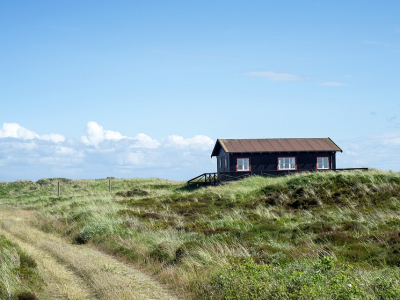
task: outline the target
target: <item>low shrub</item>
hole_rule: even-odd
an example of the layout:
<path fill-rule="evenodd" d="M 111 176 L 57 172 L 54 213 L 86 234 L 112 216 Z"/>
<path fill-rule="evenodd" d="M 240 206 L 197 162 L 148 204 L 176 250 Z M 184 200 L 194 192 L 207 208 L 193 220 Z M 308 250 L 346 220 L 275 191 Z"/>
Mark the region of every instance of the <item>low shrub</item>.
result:
<path fill-rule="evenodd" d="M 307 233 L 313 233 L 318 234 L 324 232 L 329 232 L 334 230 L 333 226 L 330 224 L 326 222 L 317 221 L 317 222 L 302 224 L 299 225 L 297 229 L 300 231 Z"/>
<path fill-rule="evenodd" d="M 95 223 L 84 227 L 75 238 L 75 242 L 78 244 L 85 244 L 89 242 L 89 240 L 96 236 L 101 234 L 104 233 L 109 226 L 109 224 L 102 222 L 98 223 Z"/>
<path fill-rule="evenodd" d="M 316 244 L 317 243 L 331 243 L 335 245 L 343 245 L 347 243 L 353 242 L 353 238 L 339 231 L 327 231 L 329 232 L 319 233 L 315 239 Z"/>
<path fill-rule="evenodd" d="M 175 248 L 176 248 L 175 244 L 167 241 L 165 241 L 156 245 L 154 249 L 150 252 L 150 257 L 160 262 L 167 263 L 171 262 L 171 261 L 175 260 Z"/>
<path fill-rule="evenodd" d="M 194 252 L 200 249 L 201 249 L 202 245 L 197 241 L 190 241 L 181 245 L 176 249 L 175 256 L 177 261 L 183 260 L 182 259 L 187 256 L 194 254 Z"/>
<path fill-rule="evenodd" d="M 294 201 L 288 204 L 287 204 L 290 208 L 297 209 L 309 209 L 321 206 L 323 204 L 318 199 L 314 198 L 299 198 Z"/>
<path fill-rule="evenodd" d="M 117 192 L 116 195 L 125 197 L 142 196 L 146 196 L 150 194 L 147 191 L 139 189 L 134 189 L 129 191 L 123 192 Z"/>

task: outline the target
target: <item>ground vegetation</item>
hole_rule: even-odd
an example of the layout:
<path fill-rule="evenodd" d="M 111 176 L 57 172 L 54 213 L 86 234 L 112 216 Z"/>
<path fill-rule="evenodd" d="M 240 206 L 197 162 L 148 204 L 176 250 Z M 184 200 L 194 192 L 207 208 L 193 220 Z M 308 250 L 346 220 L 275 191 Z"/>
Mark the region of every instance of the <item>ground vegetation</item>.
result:
<path fill-rule="evenodd" d="M 34 215 L 30 223 L 42 231 L 60 236 L 72 244 L 94 247 L 142 268 L 185 298 L 200 299 L 400 299 L 400 173 L 372 170 L 366 171 L 326 172 L 304 173 L 281 177 L 252 177 L 220 186 L 189 189 L 185 183 L 158 179 L 112 179 L 109 193 L 109 179 L 87 180 L 43 179 L 36 182 L 22 181 L 0 183 L 0 204 L 2 210 L 30 210 Z M 61 184 L 61 197 L 57 196 L 57 183 Z"/>

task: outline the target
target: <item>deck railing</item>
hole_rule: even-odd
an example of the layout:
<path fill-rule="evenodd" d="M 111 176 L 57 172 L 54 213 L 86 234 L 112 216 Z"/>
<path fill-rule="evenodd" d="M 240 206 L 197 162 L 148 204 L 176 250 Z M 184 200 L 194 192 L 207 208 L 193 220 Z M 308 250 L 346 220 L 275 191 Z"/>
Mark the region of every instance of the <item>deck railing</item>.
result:
<path fill-rule="evenodd" d="M 204 173 L 192 179 L 186 182 L 189 187 L 197 187 L 209 185 L 215 185 L 219 184 L 217 174 L 219 173 Z"/>

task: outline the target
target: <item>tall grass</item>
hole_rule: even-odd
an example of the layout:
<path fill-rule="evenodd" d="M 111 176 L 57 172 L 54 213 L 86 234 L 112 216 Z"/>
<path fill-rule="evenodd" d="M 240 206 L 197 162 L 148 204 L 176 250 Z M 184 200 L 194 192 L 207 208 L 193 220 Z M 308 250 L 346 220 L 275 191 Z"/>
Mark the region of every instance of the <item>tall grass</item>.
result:
<path fill-rule="evenodd" d="M 219 186 L 189 190 L 184 183 L 157 179 L 112 179 L 112 192 L 108 193 L 108 179 L 84 180 L 50 179 L 33 182 L 0 183 L 0 202 L 4 208 L 23 208 L 37 211 L 36 226 L 46 231 L 62 235 L 73 243 L 90 244 L 130 262 L 138 264 L 187 297 L 213 299 L 289 299 L 336 299 L 367 298 L 395 299 L 399 296 L 400 236 L 400 173 L 373 170 L 366 172 L 362 171 L 310 173 L 296 174 L 283 177 L 253 177 Z M 57 197 L 57 181 L 61 181 L 61 198 Z"/>
<path fill-rule="evenodd" d="M 0 279 L 0 299 L 37 299 L 34 292 L 35 290 L 39 290 L 40 279 L 36 269 L 36 262 L 20 248 L 20 247 L 6 239 L 4 236 L 0 235 L 0 270 L 1 274 Z"/>

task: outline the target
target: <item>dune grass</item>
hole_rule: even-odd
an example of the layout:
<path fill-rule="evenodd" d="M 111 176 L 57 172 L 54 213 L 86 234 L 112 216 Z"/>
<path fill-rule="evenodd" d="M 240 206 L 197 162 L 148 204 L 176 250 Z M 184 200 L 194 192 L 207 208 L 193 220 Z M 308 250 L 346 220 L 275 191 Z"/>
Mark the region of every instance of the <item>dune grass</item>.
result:
<path fill-rule="evenodd" d="M 16 299 L 28 299 L 32 300 L 36 299 L 35 291 L 40 290 L 40 278 L 35 267 L 37 266 L 35 260 L 25 252 L 17 245 L 8 240 L 2 235 L 0 235 L 0 270 L 1 274 L 0 279 L 0 299 L 7 299 L 11 300 Z"/>
<path fill-rule="evenodd" d="M 27 209 L 37 211 L 35 225 L 42 230 L 62 235 L 72 243 L 92 245 L 144 268 L 187 298 L 218 299 L 400 299 L 400 173 L 373 170 L 368 172 L 360 171 L 306 173 L 274 178 L 256 176 L 224 185 L 190 190 L 184 183 L 158 179 L 112 179 L 112 192 L 108 193 L 108 179 L 90 180 L 44 179 L 37 182 L 21 181 L 0 184 L 0 204 L 3 209 Z M 57 197 L 57 181 L 61 182 L 61 197 Z"/>

